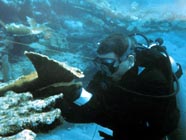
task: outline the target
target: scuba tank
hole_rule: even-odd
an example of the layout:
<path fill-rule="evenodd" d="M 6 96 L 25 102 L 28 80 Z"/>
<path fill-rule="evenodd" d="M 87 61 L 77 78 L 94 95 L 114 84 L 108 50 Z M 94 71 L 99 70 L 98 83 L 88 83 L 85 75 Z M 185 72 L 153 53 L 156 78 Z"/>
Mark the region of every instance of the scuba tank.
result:
<path fill-rule="evenodd" d="M 175 61 L 173 57 L 168 55 L 167 50 L 166 52 L 166 47 L 164 46 L 163 45 L 164 42 L 162 38 L 159 38 L 155 39 L 155 41 L 149 39 L 144 35 L 140 33 L 133 33 L 135 34 L 130 34 L 129 37 L 133 38 L 136 42 L 137 45 L 141 48 L 145 48 L 150 49 L 155 47 L 159 50 L 161 54 L 168 58 L 171 66 L 173 79 L 174 85 L 174 91 L 173 93 L 168 95 L 162 96 L 164 98 L 174 96 L 178 93 L 180 88 L 178 79 L 182 76 L 183 73 L 181 65 Z M 161 96 L 154 96 L 155 98 L 158 97 L 156 98 L 161 98 Z M 141 96 L 143 96 L 142 94 Z M 153 98 L 153 96 L 151 97 Z"/>

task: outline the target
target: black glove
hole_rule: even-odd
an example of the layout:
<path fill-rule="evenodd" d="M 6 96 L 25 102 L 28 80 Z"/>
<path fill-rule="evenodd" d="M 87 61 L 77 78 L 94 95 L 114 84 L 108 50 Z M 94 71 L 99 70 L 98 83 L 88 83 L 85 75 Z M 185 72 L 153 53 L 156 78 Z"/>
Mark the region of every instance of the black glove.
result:
<path fill-rule="evenodd" d="M 64 99 L 70 102 L 72 102 L 78 98 L 80 96 L 82 88 L 82 82 L 70 81 L 72 82 L 62 82 L 53 84 L 39 89 L 33 92 L 32 91 L 33 96 L 37 98 L 40 97 L 45 97 L 61 93 L 63 93 L 64 97 Z"/>
<path fill-rule="evenodd" d="M 74 81 L 67 83 L 62 83 L 60 86 L 61 92 L 63 93 L 65 101 L 66 100 L 72 102 L 76 100 L 78 98 L 79 98 L 80 95 L 82 90 L 82 82 L 72 82 Z"/>

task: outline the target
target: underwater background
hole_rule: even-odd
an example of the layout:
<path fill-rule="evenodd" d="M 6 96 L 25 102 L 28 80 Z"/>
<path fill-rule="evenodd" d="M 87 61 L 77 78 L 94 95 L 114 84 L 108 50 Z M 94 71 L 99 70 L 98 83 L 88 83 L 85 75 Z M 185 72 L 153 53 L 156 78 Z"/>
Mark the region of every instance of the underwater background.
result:
<path fill-rule="evenodd" d="M 153 40 L 159 37 L 163 39 L 169 55 L 182 65 L 183 75 L 180 80 L 180 91 L 178 95 L 178 102 L 181 113 L 181 117 L 178 131 L 173 134 L 170 139 L 173 140 L 186 140 L 186 54 L 186 0 L 99 0 L 0 0 L 0 81 L 0 86 L 23 75 L 27 75 L 35 69 L 24 53 L 26 51 L 31 51 L 41 53 L 61 62 L 64 62 L 80 69 L 84 72 L 85 76 L 82 80 L 85 87 L 95 72 L 94 64 L 92 61 L 96 54 L 96 49 L 99 42 L 101 40 L 106 36 L 112 33 L 120 33 L 129 34 L 138 32 L 143 34 Z M 72 124 L 64 121 L 63 123 L 52 129 L 46 132 L 38 132 L 34 139 L 41 140 L 100 140 L 101 138 L 98 134 L 99 129 L 109 133 L 113 132 L 94 123 L 90 124 Z"/>

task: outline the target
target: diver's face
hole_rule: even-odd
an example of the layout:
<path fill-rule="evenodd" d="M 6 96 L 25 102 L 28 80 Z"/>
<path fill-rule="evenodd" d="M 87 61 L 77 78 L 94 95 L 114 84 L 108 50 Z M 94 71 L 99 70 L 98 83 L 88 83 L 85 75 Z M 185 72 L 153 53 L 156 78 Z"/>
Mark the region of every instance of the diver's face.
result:
<path fill-rule="evenodd" d="M 110 77 L 114 72 L 116 72 L 119 66 L 119 62 L 120 64 L 119 58 L 114 54 L 116 53 L 110 52 L 112 53 L 101 54 L 103 55 L 98 55 L 95 60 L 95 63 L 96 65 L 103 74 Z"/>
<path fill-rule="evenodd" d="M 112 79 L 116 81 L 121 79 L 124 73 L 130 69 L 134 64 L 134 56 L 132 55 L 126 56 L 126 58 L 125 59 L 121 61 L 120 59 L 115 53 L 111 52 L 110 53 L 102 54 L 103 55 L 98 55 L 98 56 L 95 60 L 96 64 L 103 73 L 105 75 L 112 78 Z"/>

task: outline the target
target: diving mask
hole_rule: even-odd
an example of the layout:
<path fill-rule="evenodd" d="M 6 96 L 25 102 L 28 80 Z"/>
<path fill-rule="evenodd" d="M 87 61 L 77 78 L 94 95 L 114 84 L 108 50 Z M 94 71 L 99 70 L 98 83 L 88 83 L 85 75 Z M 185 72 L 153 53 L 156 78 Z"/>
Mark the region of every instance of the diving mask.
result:
<path fill-rule="evenodd" d="M 117 71 L 119 67 L 120 61 L 116 59 L 110 58 L 104 58 L 96 57 L 94 61 L 95 64 L 98 69 L 98 70 L 103 71 L 101 72 L 108 74 L 106 75 L 110 75 Z"/>

